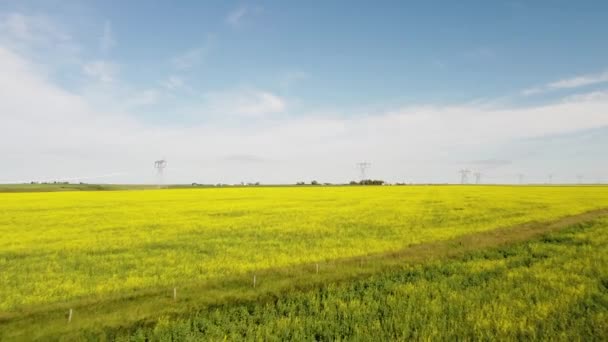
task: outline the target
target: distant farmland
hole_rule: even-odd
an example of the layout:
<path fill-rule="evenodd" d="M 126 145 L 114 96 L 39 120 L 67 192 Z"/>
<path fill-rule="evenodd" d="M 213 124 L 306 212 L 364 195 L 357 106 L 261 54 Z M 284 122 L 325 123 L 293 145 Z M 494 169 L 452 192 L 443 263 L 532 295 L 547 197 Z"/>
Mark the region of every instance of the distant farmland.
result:
<path fill-rule="evenodd" d="M 241 339 L 324 339 L 379 338 L 388 339 L 477 338 L 606 337 L 608 316 L 608 220 L 608 187 L 488 186 L 346 187 L 284 187 L 58 192 L 0 193 L 0 339 L 106 338 L 111 339 Z"/>

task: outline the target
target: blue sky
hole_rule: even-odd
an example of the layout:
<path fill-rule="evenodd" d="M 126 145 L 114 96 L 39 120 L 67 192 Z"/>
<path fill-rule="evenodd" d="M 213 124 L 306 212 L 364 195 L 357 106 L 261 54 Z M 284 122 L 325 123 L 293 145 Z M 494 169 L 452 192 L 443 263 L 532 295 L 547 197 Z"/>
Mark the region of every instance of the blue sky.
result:
<path fill-rule="evenodd" d="M 11 133 L 0 139 L 0 148 L 14 167 L 3 170 L 0 181 L 68 179 L 95 179 L 106 182 L 154 182 L 150 160 L 166 157 L 170 162 L 166 177 L 172 182 L 236 183 L 241 181 L 286 182 L 318 180 L 340 182 L 358 177 L 354 164 L 362 159 L 373 162 L 369 175 L 391 181 L 458 182 L 458 170 L 465 167 L 485 173 L 488 182 L 510 182 L 521 172 L 531 181 L 542 182 L 550 172 L 563 182 L 577 180 L 576 175 L 608 180 L 608 165 L 602 150 L 608 143 L 608 47 L 606 43 L 608 6 L 605 2 L 538 1 L 314 2 L 217 2 L 103 1 L 50 1 L 9 1 L 0 3 L 0 71 L 6 70 L 0 100 L 0 119 Z"/>

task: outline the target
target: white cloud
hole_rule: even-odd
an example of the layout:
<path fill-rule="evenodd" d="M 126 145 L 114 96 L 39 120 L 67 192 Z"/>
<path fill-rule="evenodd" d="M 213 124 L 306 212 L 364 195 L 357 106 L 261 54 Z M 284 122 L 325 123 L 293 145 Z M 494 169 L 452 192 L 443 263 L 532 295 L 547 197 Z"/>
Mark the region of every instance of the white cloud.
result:
<path fill-rule="evenodd" d="M 257 116 L 275 113 L 280 113 L 286 109 L 286 105 L 284 100 L 278 96 L 269 92 L 254 92 L 250 94 L 251 98 L 237 104 L 235 111 L 238 113 L 242 113 L 248 115 Z"/>
<path fill-rule="evenodd" d="M 527 138 L 574 132 L 608 125 L 608 92 L 594 92 L 584 96 L 568 97 L 552 104 L 523 108 L 491 107 L 473 104 L 445 106 L 400 107 L 392 110 L 344 115 L 314 112 L 287 115 L 292 109 L 287 100 L 267 90 L 244 88 L 204 94 L 203 103 L 193 109 L 205 122 L 154 124 L 131 112 L 129 107 L 157 103 L 160 94 L 154 89 L 131 93 L 115 111 L 91 103 L 90 98 L 66 91 L 38 72 L 29 60 L 0 44 L 0 119 L 3 130 L 0 140 L 0 151 L 5 161 L 2 180 L 57 179 L 77 175 L 99 175 L 121 170 L 124 174 L 113 176 L 112 182 L 154 182 L 154 171 L 149 162 L 162 157 L 169 158 L 171 167 L 167 169 L 168 180 L 174 182 L 236 183 L 242 181 L 287 182 L 316 179 L 323 181 L 348 181 L 358 176 L 353 163 L 365 159 L 374 163 L 368 175 L 392 181 L 403 180 L 404 175 L 420 175 L 421 179 L 444 181 L 457 178 L 456 170 L 462 165 L 454 165 L 453 160 L 504 159 L 499 155 L 490 157 L 480 154 L 480 149 L 496 153 L 496 146 Z M 88 74 L 102 82 L 115 79 L 104 61 L 89 63 Z M 245 169 L 235 166 L 235 156 L 252 156 Z M 437 160 L 431 167 L 415 160 Z M 165 114 L 172 117 L 182 114 L 176 109 Z M 234 116 L 237 120 L 225 121 L 221 115 Z M 599 166 L 603 159 L 597 157 L 592 166 Z M 517 160 L 509 157 L 515 167 Z"/>
<path fill-rule="evenodd" d="M 101 82 L 105 83 L 109 83 L 114 81 L 118 72 L 118 66 L 115 64 L 107 61 L 100 60 L 87 63 L 83 66 L 83 72 L 87 75 Z"/>
<path fill-rule="evenodd" d="M 241 6 L 237 8 L 230 12 L 226 18 L 226 22 L 230 25 L 234 27 L 235 27 L 239 26 L 243 19 L 250 11 L 247 6 Z"/>
<path fill-rule="evenodd" d="M 284 73 L 280 76 L 279 83 L 281 87 L 287 89 L 291 87 L 293 85 L 301 81 L 306 80 L 310 78 L 309 74 L 303 71 L 297 70 L 293 71 L 289 71 Z"/>
<path fill-rule="evenodd" d="M 270 92 L 256 89 L 236 89 L 236 90 L 217 92 L 210 92 L 204 95 L 205 101 L 203 108 L 206 112 L 225 117 L 240 117 L 261 118 L 268 117 L 274 114 L 280 113 L 285 111 L 287 107 L 285 100 L 279 96 Z"/>
<path fill-rule="evenodd" d="M 189 49 L 175 55 L 170 61 L 173 67 L 179 71 L 185 71 L 193 68 L 203 63 L 206 57 L 212 48 L 215 42 L 216 38 L 216 34 L 209 34 L 204 38 L 204 42 L 198 46 Z"/>
<path fill-rule="evenodd" d="M 141 91 L 131 94 L 129 98 L 125 100 L 125 107 L 134 107 L 154 104 L 158 102 L 160 97 L 160 93 L 154 89 L 149 89 Z"/>
<path fill-rule="evenodd" d="M 111 24 L 108 20 L 104 24 L 103 32 L 101 37 L 100 40 L 100 50 L 104 53 L 106 53 L 110 51 L 116 44 L 112 29 Z"/>
<path fill-rule="evenodd" d="M 608 82 L 608 70 L 600 73 L 580 76 L 575 77 L 567 79 L 564 79 L 554 82 L 548 84 L 548 88 L 553 89 L 560 89 L 575 88 L 595 84 L 601 83 Z"/>
<path fill-rule="evenodd" d="M 594 91 L 587 93 L 581 94 L 577 94 L 565 97 L 564 101 L 571 102 L 579 102 L 594 101 L 598 100 L 600 101 L 606 97 L 607 91 L 603 91 L 599 90 L 598 91 Z"/>
<path fill-rule="evenodd" d="M 32 39 L 31 26 L 31 22 L 32 18 L 27 17 L 18 13 L 13 13 L 6 16 L 3 21 L 2 28 L 15 37 L 19 39 L 28 40 Z"/>
<path fill-rule="evenodd" d="M 48 17 L 43 15 L 28 15 L 16 12 L 0 14 L 0 46 L 6 47 L 18 52 L 29 56 L 34 60 L 39 61 L 38 67 L 48 72 L 52 72 L 52 68 L 78 63 L 78 57 L 80 50 L 80 46 L 74 42 L 72 36 L 66 32 L 63 28 Z"/>
<path fill-rule="evenodd" d="M 525 89 L 522 92 L 523 95 L 527 96 L 539 94 L 548 92 L 556 90 L 567 89 L 571 89 L 597 84 L 608 82 L 608 71 L 605 71 L 594 74 L 583 75 L 551 82 L 547 84 L 542 86 Z"/>
<path fill-rule="evenodd" d="M 538 94 L 542 93 L 546 91 L 543 87 L 531 87 L 533 88 L 528 88 L 521 91 L 521 94 L 525 96 L 529 96 Z"/>
<path fill-rule="evenodd" d="M 171 62 L 176 69 L 181 70 L 186 70 L 192 68 L 201 62 L 206 52 L 206 48 L 196 48 L 187 51 L 173 58 Z"/>
<path fill-rule="evenodd" d="M 0 16 L 0 31 L 6 37 L 23 42 L 41 44 L 53 44 L 59 42 L 64 42 L 71 41 L 71 36 L 67 34 L 53 23 L 50 19 L 45 16 L 39 15 L 26 15 L 19 13 L 11 13 Z"/>
<path fill-rule="evenodd" d="M 262 13 L 264 8 L 257 6 L 251 6 L 241 5 L 228 13 L 225 20 L 228 25 L 234 28 L 238 28 L 254 17 Z"/>
<path fill-rule="evenodd" d="M 174 90 L 180 88 L 184 86 L 184 82 L 182 78 L 178 77 L 179 76 L 171 75 L 167 80 L 163 82 L 163 86 L 168 89 L 170 90 Z"/>

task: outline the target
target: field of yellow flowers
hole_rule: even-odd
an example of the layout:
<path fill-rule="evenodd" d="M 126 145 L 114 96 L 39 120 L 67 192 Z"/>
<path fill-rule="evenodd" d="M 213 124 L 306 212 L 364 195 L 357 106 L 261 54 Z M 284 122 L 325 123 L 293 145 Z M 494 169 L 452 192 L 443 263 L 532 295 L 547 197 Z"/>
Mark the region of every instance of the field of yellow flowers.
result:
<path fill-rule="evenodd" d="M 46 311 L 68 305 L 103 303 L 133 296 L 214 282 L 216 295 L 222 296 L 221 280 L 248 276 L 271 269 L 286 269 L 300 265 L 316 265 L 316 270 L 334 260 L 381 254 L 405 249 L 409 246 L 447 240 L 481 232 L 533 222 L 543 222 L 608 207 L 608 187 L 522 186 L 386 186 L 382 187 L 260 187 L 243 188 L 23 193 L 0 193 L 0 331 L 4 322 L 14 323 L 24 315 L 44 315 Z M 128 324 L 130 319 L 144 319 L 150 316 L 141 305 L 137 315 L 127 312 L 113 323 Z"/>

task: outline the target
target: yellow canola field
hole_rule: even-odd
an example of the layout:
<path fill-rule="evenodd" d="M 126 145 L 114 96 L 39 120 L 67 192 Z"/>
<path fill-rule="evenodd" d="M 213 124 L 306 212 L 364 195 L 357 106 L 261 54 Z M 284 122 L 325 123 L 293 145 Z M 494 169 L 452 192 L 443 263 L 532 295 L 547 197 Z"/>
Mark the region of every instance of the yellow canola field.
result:
<path fill-rule="evenodd" d="M 339 258 L 398 250 L 414 244 L 452 238 L 460 235 L 535 221 L 545 221 L 590 210 L 608 207 L 608 187 L 409 186 L 356 187 L 267 187 L 93 192 L 0 193 L 0 312 L 83 298 L 97 298 L 146 288 L 169 287 L 178 284 L 197 282 L 269 268 L 317 262 Z"/>

